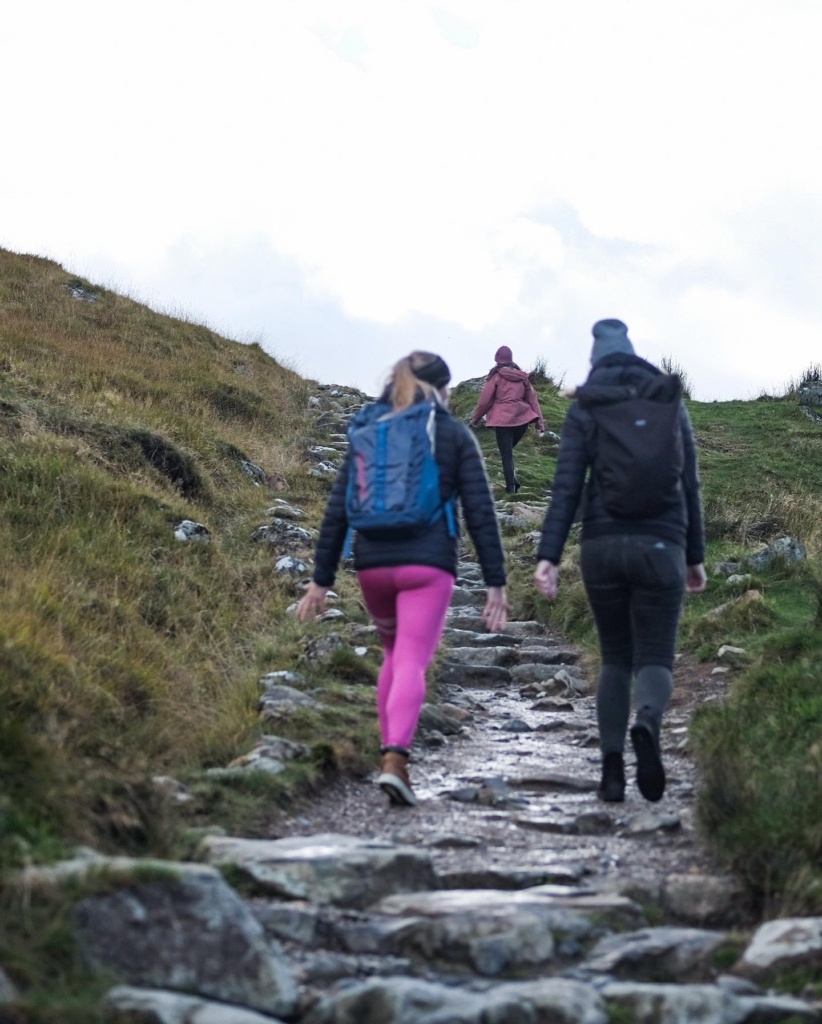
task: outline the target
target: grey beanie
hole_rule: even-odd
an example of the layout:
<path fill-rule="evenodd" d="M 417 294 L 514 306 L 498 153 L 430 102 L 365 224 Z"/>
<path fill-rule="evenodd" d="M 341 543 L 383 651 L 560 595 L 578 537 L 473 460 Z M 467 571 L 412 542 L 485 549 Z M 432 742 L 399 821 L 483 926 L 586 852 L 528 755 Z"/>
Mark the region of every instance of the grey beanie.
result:
<path fill-rule="evenodd" d="M 603 319 L 594 324 L 592 331 L 594 339 L 590 360 L 591 366 L 595 366 L 605 356 L 615 353 L 635 354 L 633 346 L 628 337 L 626 324 L 617 319 Z"/>

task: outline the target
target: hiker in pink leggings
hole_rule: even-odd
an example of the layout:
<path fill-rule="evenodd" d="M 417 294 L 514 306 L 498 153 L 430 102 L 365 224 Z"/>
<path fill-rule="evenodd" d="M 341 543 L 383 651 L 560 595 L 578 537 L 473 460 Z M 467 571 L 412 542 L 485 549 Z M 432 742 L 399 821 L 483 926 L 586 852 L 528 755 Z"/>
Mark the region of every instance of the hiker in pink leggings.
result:
<path fill-rule="evenodd" d="M 417 466 L 422 457 L 410 432 L 402 433 L 405 420 L 423 419 L 431 466 L 420 477 L 428 480 L 434 496 L 425 522 L 400 525 L 382 523 L 379 528 L 358 525 L 354 534 L 353 558 L 364 600 L 379 634 L 385 654 L 377 682 L 377 702 L 381 740 L 381 765 L 377 782 L 394 805 L 416 805 L 408 769 L 410 750 L 426 693 L 426 672 L 440 641 L 455 581 L 460 540 L 457 508 L 461 513 L 479 558 L 487 590 L 483 618 L 490 632 L 506 627 L 508 610 L 504 558 L 492 495 L 479 447 L 469 429 L 446 411 L 450 373 L 442 358 L 429 352 L 415 352 L 396 363 L 378 402 L 361 410 L 349 431 L 350 449 L 331 490 L 317 545 L 313 578 L 297 608 L 299 621 L 309 621 L 325 608 L 326 594 L 333 584 L 352 524 L 374 522 L 368 518 L 371 481 L 389 482 L 389 494 L 376 503 L 382 509 L 388 506 L 400 516 L 416 496 L 407 482 L 408 466 Z M 370 448 L 359 440 L 355 430 L 358 423 L 375 426 L 379 440 Z M 402 476 L 402 484 L 392 493 L 390 485 Z"/>

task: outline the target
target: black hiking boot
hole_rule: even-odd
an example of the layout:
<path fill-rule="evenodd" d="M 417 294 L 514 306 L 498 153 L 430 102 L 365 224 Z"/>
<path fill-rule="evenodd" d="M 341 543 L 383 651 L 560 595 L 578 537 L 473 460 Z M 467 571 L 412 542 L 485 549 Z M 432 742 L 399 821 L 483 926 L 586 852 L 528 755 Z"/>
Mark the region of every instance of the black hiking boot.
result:
<path fill-rule="evenodd" d="M 637 760 L 636 782 L 641 794 L 649 801 L 654 802 L 661 800 L 665 790 L 666 780 L 660 752 L 659 738 L 661 719 L 660 714 L 649 706 L 644 706 L 638 710 L 634 724 L 629 732 Z"/>
<path fill-rule="evenodd" d="M 599 799 L 605 802 L 624 802 L 625 784 L 624 759 L 621 752 L 611 752 L 603 755 L 601 781 L 597 793 Z"/>

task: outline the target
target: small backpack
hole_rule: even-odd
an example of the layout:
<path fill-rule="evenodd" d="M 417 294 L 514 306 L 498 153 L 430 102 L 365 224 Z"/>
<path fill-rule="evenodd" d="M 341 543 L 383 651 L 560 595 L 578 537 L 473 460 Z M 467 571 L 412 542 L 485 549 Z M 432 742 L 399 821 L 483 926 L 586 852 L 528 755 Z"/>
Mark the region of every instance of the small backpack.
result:
<path fill-rule="evenodd" d="M 580 405 L 590 413 L 596 426 L 596 450 L 593 471 L 606 512 L 615 518 L 642 519 L 657 516 L 679 496 L 684 457 L 680 414 L 682 383 L 677 375 L 660 374 L 649 378 L 636 386 L 583 385 L 575 392 Z"/>
<path fill-rule="evenodd" d="M 350 529 L 381 539 L 422 531 L 446 514 L 450 534 L 455 535 L 454 500 L 443 502 L 440 493 L 440 475 L 435 456 L 437 401 L 422 401 L 396 412 L 389 403 L 377 403 L 364 407 L 354 418 L 348 428 L 350 459 L 345 506 Z"/>

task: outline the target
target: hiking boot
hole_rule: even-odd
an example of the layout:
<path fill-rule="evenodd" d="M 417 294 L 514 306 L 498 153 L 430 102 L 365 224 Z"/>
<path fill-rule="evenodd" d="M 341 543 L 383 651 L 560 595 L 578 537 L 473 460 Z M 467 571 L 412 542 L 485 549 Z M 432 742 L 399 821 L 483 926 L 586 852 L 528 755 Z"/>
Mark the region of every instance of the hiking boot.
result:
<path fill-rule="evenodd" d="M 625 776 L 623 755 L 619 752 L 611 752 L 603 755 L 601 781 L 597 793 L 599 799 L 605 802 L 623 802 L 625 791 Z"/>
<path fill-rule="evenodd" d="M 377 783 L 387 795 L 392 804 L 402 806 L 415 806 L 418 802 L 412 790 L 408 770 L 409 752 L 404 748 L 397 746 L 387 746 L 381 748 L 381 760 L 380 773 L 377 779 Z"/>
<path fill-rule="evenodd" d="M 664 794 L 666 782 L 660 751 L 659 737 L 661 720 L 660 714 L 649 706 L 644 706 L 638 710 L 634 724 L 629 732 L 637 760 L 636 782 L 641 794 L 651 802 L 659 801 Z"/>

